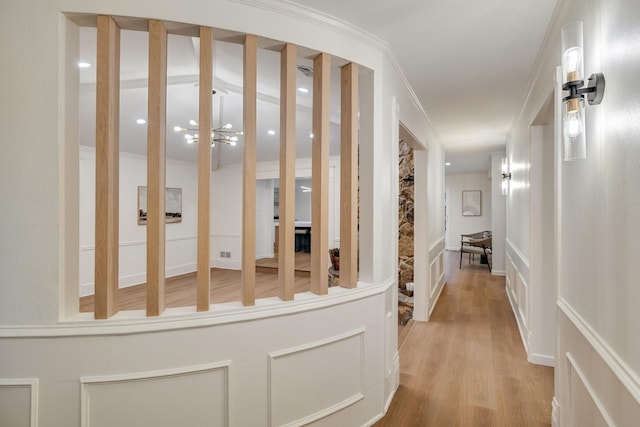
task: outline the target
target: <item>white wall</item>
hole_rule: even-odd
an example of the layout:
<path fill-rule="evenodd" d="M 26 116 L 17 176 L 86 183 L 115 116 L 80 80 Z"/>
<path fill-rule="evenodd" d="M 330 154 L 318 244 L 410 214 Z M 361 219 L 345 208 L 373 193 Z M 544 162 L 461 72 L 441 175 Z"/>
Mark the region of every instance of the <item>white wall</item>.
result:
<path fill-rule="evenodd" d="M 506 238 L 506 195 L 502 195 L 502 159 L 507 155 L 504 153 L 493 153 L 491 156 L 491 218 L 492 244 L 492 274 L 497 275 L 506 275 L 506 270 L 505 240 Z"/>
<path fill-rule="evenodd" d="M 448 250 L 460 250 L 460 235 L 487 230 L 491 230 L 492 222 L 491 223 L 492 214 L 491 210 L 492 200 L 491 182 L 488 171 L 478 173 L 446 174 L 446 185 L 448 193 L 447 206 L 448 221 L 447 238 L 447 242 L 446 246 Z M 482 208 L 480 216 L 462 216 L 462 192 L 468 190 L 480 190 Z"/>
<path fill-rule="evenodd" d="M 137 223 L 138 198 L 138 186 L 146 186 L 146 157 L 128 153 L 121 153 L 120 158 L 119 238 L 120 242 L 119 273 L 120 288 L 146 282 L 146 226 Z M 197 164 L 168 160 L 166 171 L 166 186 L 182 189 L 182 222 L 166 224 L 166 276 L 169 277 L 194 271 L 196 270 L 197 184 Z M 95 227 L 95 148 L 80 146 L 80 232 L 80 296 L 92 294 L 94 289 Z"/>
<path fill-rule="evenodd" d="M 557 183 L 557 324 L 556 377 L 553 419 L 554 426 L 583 425 L 634 426 L 640 417 L 640 342 L 637 338 L 640 313 L 637 307 L 640 296 L 635 265 L 640 257 L 640 188 L 640 132 L 637 100 L 640 96 L 640 83 L 635 77 L 640 66 L 640 57 L 636 50 L 640 28 L 640 4 L 634 0 L 583 0 L 561 2 L 557 18 L 552 24 L 532 79 L 520 118 L 511 131 L 508 150 L 512 162 L 527 166 L 530 128 L 554 87 L 554 74 L 560 63 L 560 26 L 567 22 L 579 20 L 584 22 L 585 74 L 604 71 L 607 85 L 602 105 L 586 107 L 587 159 L 571 162 L 556 161 Z M 515 282 L 528 281 L 529 233 L 528 207 L 521 206 L 529 197 L 524 172 L 514 179 L 526 185 L 511 194 L 508 203 L 508 255 Z M 529 300 L 529 312 L 552 317 L 556 310 L 546 309 Z M 560 106 L 558 93 L 556 99 L 556 158 L 562 154 L 558 135 Z"/>
<path fill-rule="evenodd" d="M 187 0 L 178 8 L 151 0 L 108 3 L 97 0 L 31 0 L 6 4 L 0 19 L 0 49 L 4 63 L 20 65 L 0 68 L 0 81 L 6 82 L 0 105 L 4 155 L 0 157 L 0 187 L 4 202 L 0 220 L 0 342 L 0 386 L 17 400 L 30 398 L 16 383 L 25 384 L 36 398 L 21 403 L 14 408 L 29 408 L 39 426 L 79 426 L 81 413 L 93 418 L 82 421 L 94 425 L 109 422 L 108 414 L 129 416 L 132 423 L 154 414 L 184 414 L 195 406 L 195 416 L 228 416 L 229 425 L 265 425 L 271 413 L 273 423 L 323 416 L 316 425 L 369 425 L 384 413 L 398 385 L 399 367 L 397 344 L 395 269 L 389 235 L 397 208 L 390 183 L 397 183 L 391 153 L 398 136 L 392 133 L 391 97 L 397 96 L 403 121 L 422 143 L 439 149 L 427 118 L 384 44 L 345 24 L 314 16 L 291 4 L 264 3 L 255 8 L 248 2 L 217 0 L 206 2 Z M 192 308 L 168 310 L 157 319 L 147 319 L 142 312 L 123 312 L 101 323 L 78 313 L 79 265 L 79 194 L 77 30 L 60 11 L 136 16 L 228 28 L 316 49 L 362 64 L 361 85 L 361 282 L 357 290 L 332 289 L 327 297 L 300 295 L 295 302 L 260 301 L 256 308 L 242 308 L 235 302 L 198 315 Z M 223 187 L 223 182 L 240 182 L 240 169 L 221 169 L 214 174 L 213 186 L 235 210 L 213 210 L 212 245 L 239 254 L 239 239 L 234 230 L 240 229 L 239 192 L 235 186 Z M 315 390 L 323 399 L 309 399 L 310 391 L 294 395 L 300 383 L 319 384 Z M 139 413 L 120 411 L 126 394 L 134 395 Z M 180 382 L 186 374 L 194 374 L 199 385 L 192 391 Z M 306 372 L 301 366 L 328 366 L 337 376 L 327 377 L 325 368 Z M 203 389 L 218 391 L 200 406 Z M 429 173 L 439 177 L 443 168 L 438 164 Z M 429 235 L 438 240 L 437 227 L 429 228 Z M 211 410 L 209 402 L 220 402 L 223 395 L 224 403 Z M 287 404 L 297 397 L 302 398 L 301 405 Z M 82 412 L 81 402 L 95 405 Z M 81 400 L 81 392 L 87 392 L 91 399 Z M 132 393 L 139 385 L 145 392 Z"/>

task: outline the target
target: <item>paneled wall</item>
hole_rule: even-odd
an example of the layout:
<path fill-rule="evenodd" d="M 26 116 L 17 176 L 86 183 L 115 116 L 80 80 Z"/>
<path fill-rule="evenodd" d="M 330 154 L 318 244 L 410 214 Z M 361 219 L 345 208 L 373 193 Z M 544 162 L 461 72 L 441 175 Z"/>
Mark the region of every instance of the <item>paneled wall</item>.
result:
<path fill-rule="evenodd" d="M 640 418 L 640 342 L 637 337 L 640 313 L 637 307 L 640 296 L 635 265 L 640 257 L 640 212 L 638 183 L 640 179 L 640 132 L 635 101 L 640 93 L 639 81 L 627 79 L 640 67 L 640 58 L 635 52 L 640 24 L 640 5 L 632 0 L 583 0 L 579 1 L 561 1 L 538 60 L 519 121 L 511 131 L 508 148 L 512 165 L 518 166 L 519 173 L 515 176 L 516 192 L 509 195 L 508 208 L 508 274 L 509 291 L 522 332 L 526 335 L 536 316 L 555 319 L 557 344 L 553 420 L 554 426 L 635 426 Z M 547 221 L 544 213 L 538 210 L 528 186 L 529 167 L 539 166 L 540 152 L 530 152 L 531 132 L 546 134 L 549 130 L 531 130 L 554 90 L 555 191 L 557 293 L 553 307 L 542 306 L 533 299 L 521 300 L 522 290 L 537 285 L 524 274 L 522 259 L 530 261 L 532 270 L 541 266 L 554 270 L 554 265 L 530 253 L 530 224 Z M 563 107 L 558 87 L 557 68 L 560 64 L 560 30 L 564 23 L 582 20 L 584 29 L 584 69 L 586 76 L 603 71 L 607 82 L 603 103 L 598 106 L 587 106 L 585 112 L 587 159 L 568 162 L 562 161 L 561 128 Z M 541 171 L 532 169 L 531 177 L 539 176 Z"/>

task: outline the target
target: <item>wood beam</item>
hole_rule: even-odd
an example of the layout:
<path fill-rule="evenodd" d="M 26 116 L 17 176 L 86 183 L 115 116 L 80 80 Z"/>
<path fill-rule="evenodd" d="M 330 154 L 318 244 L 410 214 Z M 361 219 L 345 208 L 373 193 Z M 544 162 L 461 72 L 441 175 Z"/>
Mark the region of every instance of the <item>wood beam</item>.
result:
<path fill-rule="evenodd" d="M 341 68 L 341 125 L 340 214 L 340 274 L 339 283 L 341 287 L 352 288 L 357 287 L 358 227 L 358 68 L 357 64 L 349 63 Z"/>
<path fill-rule="evenodd" d="M 147 294 L 146 304 L 147 316 L 158 316 L 164 311 L 165 305 L 165 211 L 166 161 L 166 94 L 167 72 L 167 31 L 162 21 L 156 20 L 149 20 L 149 67 L 147 137 L 147 282 L 146 286 Z"/>
<path fill-rule="evenodd" d="M 200 137 L 198 145 L 198 192 L 197 249 L 197 311 L 208 311 L 210 306 L 210 196 L 211 174 L 211 148 L 210 131 L 213 127 L 212 122 L 213 59 L 213 30 L 208 27 L 200 27 L 200 49 L 199 62 L 200 66 L 199 79 L 199 129 Z"/>
<path fill-rule="evenodd" d="M 295 193 L 296 153 L 296 74 L 297 70 L 296 53 L 296 46 L 286 43 L 281 53 L 281 86 L 280 109 L 280 172 L 279 181 L 280 185 L 278 253 L 278 265 L 279 297 L 284 301 L 292 300 L 294 296 L 295 274 Z"/>
<path fill-rule="evenodd" d="M 255 305 L 255 265 L 256 243 L 256 120 L 257 98 L 257 38 L 253 35 L 246 35 L 244 45 L 243 66 L 244 74 L 243 79 L 244 83 L 243 102 L 244 148 L 243 173 L 243 221 L 242 244 L 242 285 L 241 296 L 243 305 L 250 306 Z"/>
<path fill-rule="evenodd" d="M 118 311 L 117 295 L 119 278 L 118 273 L 119 238 L 119 104 L 120 44 L 120 28 L 110 16 L 97 16 L 96 125 L 96 197 L 95 220 L 95 307 L 94 318 L 99 319 L 106 319 Z"/>
<path fill-rule="evenodd" d="M 314 75 L 313 80 L 313 113 L 312 180 L 312 221 L 311 258 L 311 291 L 316 294 L 326 294 L 328 290 L 328 195 L 329 169 L 329 105 L 330 83 L 330 55 L 322 53 L 313 60 Z"/>

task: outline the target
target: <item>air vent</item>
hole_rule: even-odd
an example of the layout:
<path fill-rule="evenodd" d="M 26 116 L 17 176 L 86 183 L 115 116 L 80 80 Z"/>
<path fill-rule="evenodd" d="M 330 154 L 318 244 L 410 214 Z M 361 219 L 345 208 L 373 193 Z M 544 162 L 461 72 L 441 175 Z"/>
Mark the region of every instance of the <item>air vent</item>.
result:
<path fill-rule="evenodd" d="M 298 70 L 308 77 L 312 77 L 313 75 L 313 68 L 309 66 L 299 65 L 297 67 Z"/>

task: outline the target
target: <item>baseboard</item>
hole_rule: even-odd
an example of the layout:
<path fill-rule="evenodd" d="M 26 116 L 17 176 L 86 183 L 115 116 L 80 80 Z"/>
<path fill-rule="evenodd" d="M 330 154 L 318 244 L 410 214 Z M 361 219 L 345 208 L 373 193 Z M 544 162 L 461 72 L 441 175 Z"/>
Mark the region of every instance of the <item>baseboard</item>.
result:
<path fill-rule="evenodd" d="M 146 273 L 137 273 L 137 274 L 119 277 L 119 287 L 120 289 L 142 284 L 146 282 Z M 182 265 L 168 268 L 165 269 L 165 274 L 166 278 L 169 278 L 194 272 L 198 269 L 195 263 L 190 263 Z M 95 293 L 95 286 L 94 282 L 83 284 L 80 285 L 79 296 L 82 297 L 92 295 Z"/>
<path fill-rule="evenodd" d="M 211 261 L 210 265 L 214 268 L 219 268 L 233 270 L 240 270 L 242 269 L 242 265 L 240 260 L 226 260 L 218 258 L 216 258 Z"/>
<path fill-rule="evenodd" d="M 555 357 L 551 355 L 547 355 L 535 353 L 531 353 L 533 354 L 528 355 L 528 361 L 535 364 L 540 365 L 551 367 L 555 367 Z"/>
<path fill-rule="evenodd" d="M 501 276 L 506 277 L 506 271 L 498 270 L 492 270 L 491 274 L 497 276 Z"/>

